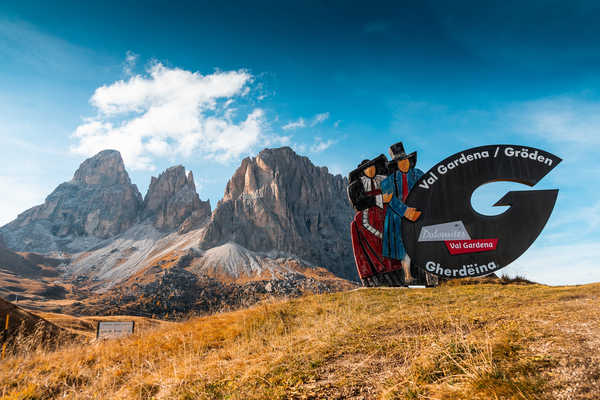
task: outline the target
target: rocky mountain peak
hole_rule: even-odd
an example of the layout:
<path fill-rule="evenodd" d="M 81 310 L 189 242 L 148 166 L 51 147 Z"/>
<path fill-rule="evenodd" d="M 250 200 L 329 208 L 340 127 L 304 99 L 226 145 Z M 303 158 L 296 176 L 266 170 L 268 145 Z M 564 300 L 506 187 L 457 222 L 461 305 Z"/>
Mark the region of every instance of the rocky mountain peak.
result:
<path fill-rule="evenodd" d="M 160 230 L 173 230 L 181 228 L 185 232 L 197 226 L 210 216 L 210 203 L 206 201 L 201 201 L 196 191 L 193 175 L 191 171 L 186 175 L 184 166 L 178 165 L 167 169 L 157 177 L 152 177 L 148 191 L 144 199 L 144 209 L 142 215 L 143 219 L 150 218 L 154 226 Z"/>
<path fill-rule="evenodd" d="M 317 167 L 306 157 L 298 155 L 289 147 L 262 150 L 256 157 L 244 159 L 227 185 L 223 199 L 215 211 L 204 235 L 202 247 L 209 248 L 233 241 L 252 251 L 267 251 L 275 249 L 297 255 L 316 265 L 322 266 L 342 277 L 356 278 L 349 239 L 349 228 L 353 213 L 346 194 L 346 180 L 340 176 L 332 176 L 325 167 Z"/>
<path fill-rule="evenodd" d="M 273 193 L 278 199 L 281 192 L 278 189 L 278 183 L 284 183 L 283 181 L 287 179 L 293 179 L 305 176 L 325 176 L 329 175 L 327 167 L 315 167 L 307 157 L 301 156 L 296 153 L 289 147 L 280 147 L 282 148 L 266 149 L 262 150 L 257 156 L 252 158 L 248 157 L 243 160 L 240 166 L 236 171 L 227 185 L 224 196 L 223 201 L 233 200 L 238 198 L 243 194 L 253 195 L 261 188 L 264 190 L 267 186 L 272 186 Z"/>
<path fill-rule="evenodd" d="M 32 208 L 20 214 L 17 219 L 4 226 L 0 230 L 8 247 L 14 250 L 40 252 L 63 251 L 72 252 L 81 251 L 104 239 L 120 234 L 135 224 L 142 202 L 141 195 L 136 186 L 132 184 L 126 171 L 120 153 L 114 150 L 105 150 L 84 161 L 76 171 L 72 180 L 61 184 L 48 196 L 43 204 Z"/>
<path fill-rule="evenodd" d="M 232 177 L 227 184 L 222 202 L 237 199 L 242 193 L 251 194 L 255 192 L 267 182 L 271 182 L 276 172 L 269 166 L 264 163 L 259 157 L 253 158 L 245 158 Z"/>
<path fill-rule="evenodd" d="M 288 167 L 299 163 L 306 164 L 310 164 L 314 167 L 307 157 L 298 155 L 294 150 L 289 147 L 285 146 L 278 148 L 268 148 L 261 151 L 256 158 L 256 162 L 264 168 L 276 171 L 284 169 Z"/>
<path fill-rule="evenodd" d="M 118 184 L 130 186 L 131 182 L 127 173 L 120 153 L 115 150 L 103 150 L 94 156 L 84 161 L 76 171 L 71 182 L 76 184 L 97 185 L 109 186 Z"/>

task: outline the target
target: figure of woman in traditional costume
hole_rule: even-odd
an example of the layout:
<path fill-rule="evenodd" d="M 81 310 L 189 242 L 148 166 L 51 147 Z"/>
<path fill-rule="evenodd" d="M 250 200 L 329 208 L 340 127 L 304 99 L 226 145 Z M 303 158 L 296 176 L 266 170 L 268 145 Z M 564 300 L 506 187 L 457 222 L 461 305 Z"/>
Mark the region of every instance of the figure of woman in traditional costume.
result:
<path fill-rule="evenodd" d="M 372 160 L 364 160 L 349 175 L 348 195 L 353 206 L 357 212 L 351 224 L 351 233 L 353 249 L 358 272 L 361 279 L 366 286 L 377 286 L 381 285 L 398 286 L 403 284 L 402 276 L 396 276 L 393 271 L 402 269 L 398 262 L 382 257 L 382 241 L 386 207 L 381 192 L 381 182 L 387 177 L 387 159 L 383 154 Z"/>
<path fill-rule="evenodd" d="M 410 269 L 410 258 L 406 253 L 402 238 L 402 217 L 414 222 L 419 218 L 421 212 L 404 204 L 410 191 L 419 178 L 423 175 L 423 172 L 415 167 L 417 156 L 416 152 L 406 155 L 401 141 L 389 147 L 391 159 L 388 165 L 390 175 L 381 182 L 381 187 L 383 202 L 387 204 L 383 229 L 382 248 L 382 255 L 387 258 L 401 261 L 404 270 L 406 283 L 410 283 L 413 279 Z"/>

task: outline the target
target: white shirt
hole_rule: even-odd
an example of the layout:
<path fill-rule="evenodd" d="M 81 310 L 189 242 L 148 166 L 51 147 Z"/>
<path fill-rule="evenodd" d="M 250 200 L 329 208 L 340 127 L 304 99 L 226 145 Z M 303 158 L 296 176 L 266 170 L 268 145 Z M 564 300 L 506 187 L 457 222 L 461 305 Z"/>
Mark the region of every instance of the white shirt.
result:
<path fill-rule="evenodd" d="M 376 175 L 373 179 L 363 175 L 361 177 L 361 181 L 363 185 L 364 191 L 369 192 L 377 189 L 381 189 L 381 182 L 387 177 L 383 175 Z M 383 208 L 383 199 L 381 194 L 375 196 L 376 204 L 379 208 Z"/>

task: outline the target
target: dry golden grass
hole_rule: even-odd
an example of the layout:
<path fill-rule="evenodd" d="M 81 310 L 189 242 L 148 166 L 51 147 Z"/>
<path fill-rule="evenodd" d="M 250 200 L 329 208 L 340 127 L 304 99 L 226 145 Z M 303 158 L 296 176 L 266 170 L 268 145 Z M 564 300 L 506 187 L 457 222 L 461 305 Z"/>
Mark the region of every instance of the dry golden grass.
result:
<path fill-rule="evenodd" d="M 80 337 L 71 333 L 46 320 L 24 310 L 0 298 L 0 348 L 1 354 L 0 358 L 6 356 L 13 356 L 19 354 L 27 354 L 40 350 L 56 350 L 61 348 L 63 343 L 68 342 L 76 342 Z"/>
<path fill-rule="evenodd" d="M 600 372 L 600 284 L 577 287 L 546 287 L 538 285 L 500 285 L 482 284 L 413 290 L 401 289 L 365 289 L 264 304 L 245 310 L 215 315 L 155 329 L 129 338 L 86 345 L 72 345 L 57 352 L 32 354 L 28 357 L 8 359 L 0 364 L 0 394 L 2 399 L 278 399 L 356 398 L 412 399 L 599 399 Z"/>

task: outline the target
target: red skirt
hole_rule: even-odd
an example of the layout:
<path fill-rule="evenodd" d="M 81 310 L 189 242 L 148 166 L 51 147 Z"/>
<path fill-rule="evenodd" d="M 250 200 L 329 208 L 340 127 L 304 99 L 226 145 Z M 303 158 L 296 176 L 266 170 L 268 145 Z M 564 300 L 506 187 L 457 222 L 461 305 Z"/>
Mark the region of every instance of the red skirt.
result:
<path fill-rule="evenodd" d="M 372 207 L 367 210 L 357 212 L 351 224 L 351 232 L 353 251 L 358 272 L 361 279 L 367 278 L 377 274 L 403 269 L 400 261 L 382 257 L 382 235 L 385 218 L 385 212 L 386 204 L 383 209 L 376 207 Z M 365 222 L 368 222 L 369 227 L 365 226 Z M 365 219 L 365 211 L 368 217 Z"/>

